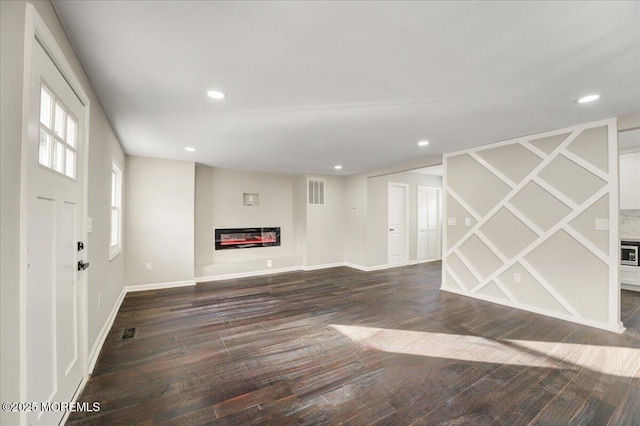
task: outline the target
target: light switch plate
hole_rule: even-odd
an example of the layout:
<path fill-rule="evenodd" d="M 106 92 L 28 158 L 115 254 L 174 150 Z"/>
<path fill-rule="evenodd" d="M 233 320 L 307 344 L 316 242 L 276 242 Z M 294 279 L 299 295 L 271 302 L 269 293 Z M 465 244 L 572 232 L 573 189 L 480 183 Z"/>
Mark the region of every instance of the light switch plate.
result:
<path fill-rule="evenodd" d="M 471 227 L 471 218 L 465 218 L 465 226 L 469 227 L 470 225 Z"/>
<path fill-rule="evenodd" d="M 448 225 L 452 226 L 456 225 L 456 218 L 448 218 L 447 223 Z"/>

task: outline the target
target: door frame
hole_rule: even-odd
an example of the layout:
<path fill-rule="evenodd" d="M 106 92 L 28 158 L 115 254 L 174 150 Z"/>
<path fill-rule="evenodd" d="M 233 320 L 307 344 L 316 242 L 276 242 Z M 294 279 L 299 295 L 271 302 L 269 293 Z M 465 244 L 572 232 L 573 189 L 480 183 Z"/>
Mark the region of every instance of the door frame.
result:
<path fill-rule="evenodd" d="M 22 100 L 22 122 L 20 164 L 20 269 L 19 285 L 20 289 L 19 323 L 20 381 L 20 401 L 27 401 L 27 268 L 28 263 L 27 252 L 28 248 L 27 231 L 28 216 L 27 207 L 27 177 L 28 145 L 30 141 L 37 137 L 38 128 L 29 128 L 29 118 L 32 108 L 40 107 L 31 103 L 31 90 L 33 71 L 33 50 L 36 42 L 41 45 L 84 106 L 84 116 L 77 118 L 84 120 L 83 145 L 84 143 L 82 203 L 81 211 L 82 229 L 80 237 L 83 241 L 87 242 L 88 194 L 88 159 L 89 145 L 90 99 L 51 32 L 32 4 L 26 2 L 23 62 Z M 83 378 L 73 399 L 77 397 L 87 379 L 88 367 L 88 314 L 87 291 L 87 273 L 78 274 L 77 282 L 79 286 L 79 299 L 81 315 L 79 319 L 80 333 L 80 354 L 83 371 Z M 26 411 L 20 412 L 20 425 L 26 425 Z M 89 257 L 89 248 L 85 246 L 85 256 Z M 68 416 L 68 412 L 63 417 L 63 423 Z"/>
<path fill-rule="evenodd" d="M 388 267 L 394 267 L 405 266 L 409 264 L 409 259 L 410 239 L 408 229 L 410 225 L 409 206 L 409 184 L 405 183 L 392 182 L 388 182 L 387 193 L 387 210 L 386 231 L 385 233 L 386 237 L 387 263 Z M 404 212 L 404 225 L 403 235 L 404 257 L 403 262 L 395 265 L 391 265 L 389 247 L 389 227 L 390 191 L 392 187 L 401 187 L 403 190 L 405 195 Z"/>
<path fill-rule="evenodd" d="M 437 261 L 442 260 L 443 245 L 442 247 L 443 229 L 443 202 L 442 189 L 441 187 L 437 187 L 425 185 L 417 185 L 416 194 L 416 212 L 417 216 L 416 221 L 416 259 L 419 263 L 423 263 Z M 439 191 L 439 199 L 438 210 L 439 216 L 438 220 L 439 224 L 438 231 L 438 235 L 439 255 L 434 259 L 420 260 L 418 257 L 418 236 L 419 230 L 418 226 L 420 209 L 418 202 L 417 202 L 420 189 L 435 190 Z"/>

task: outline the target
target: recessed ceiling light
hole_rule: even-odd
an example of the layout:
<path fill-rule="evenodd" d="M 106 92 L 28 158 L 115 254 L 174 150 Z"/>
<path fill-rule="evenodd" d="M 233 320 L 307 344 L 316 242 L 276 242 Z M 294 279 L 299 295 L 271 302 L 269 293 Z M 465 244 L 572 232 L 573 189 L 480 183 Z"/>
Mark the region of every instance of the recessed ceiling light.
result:
<path fill-rule="evenodd" d="M 425 146 L 429 145 L 429 141 L 425 140 L 423 140 L 418 142 L 418 146 Z"/>
<path fill-rule="evenodd" d="M 219 100 L 226 98 L 226 94 L 222 92 L 214 90 L 210 90 L 212 91 L 208 91 L 207 94 L 208 96 L 214 99 Z"/>
<path fill-rule="evenodd" d="M 197 150 L 193 147 L 185 147 L 185 150 L 189 152 L 194 152 Z"/>
<path fill-rule="evenodd" d="M 340 165 L 335 165 L 334 168 L 336 170 L 341 170 L 342 168 L 342 166 Z"/>
<path fill-rule="evenodd" d="M 588 95 L 581 98 L 576 101 L 578 103 L 586 103 L 594 101 L 600 98 L 600 95 L 596 94 L 590 94 L 592 95 Z"/>

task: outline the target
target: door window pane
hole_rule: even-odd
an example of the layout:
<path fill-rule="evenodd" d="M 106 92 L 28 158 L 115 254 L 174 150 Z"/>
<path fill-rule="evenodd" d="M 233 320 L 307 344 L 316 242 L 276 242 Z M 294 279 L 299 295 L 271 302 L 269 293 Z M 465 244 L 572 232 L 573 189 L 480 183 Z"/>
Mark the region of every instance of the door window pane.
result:
<path fill-rule="evenodd" d="M 40 129 L 39 154 L 39 164 L 43 165 L 50 168 L 51 166 L 51 136 L 47 133 L 44 130 Z"/>
<path fill-rule="evenodd" d="M 75 178 L 75 157 L 76 153 L 72 150 L 68 148 L 66 150 L 65 174 L 69 177 L 71 178 Z"/>
<path fill-rule="evenodd" d="M 41 86 L 41 93 L 40 116 L 40 122 L 44 125 L 51 129 L 52 126 L 52 110 L 53 98 L 45 88 Z"/>
<path fill-rule="evenodd" d="M 55 111 L 55 134 L 59 137 L 63 139 L 65 138 L 66 112 L 60 104 L 56 102 Z"/>
<path fill-rule="evenodd" d="M 63 174 L 64 170 L 64 160 L 65 148 L 63 143 L 57 141 L 55 142 L 54 157 L 54 170 Z"/>
<path fill-rule="evenodd" d="M 67 126 L 66 141 L 70 146 L 75 148 L 76 146 L 76 135 L 77 123 L 69 114 L 67 117 Z"/>

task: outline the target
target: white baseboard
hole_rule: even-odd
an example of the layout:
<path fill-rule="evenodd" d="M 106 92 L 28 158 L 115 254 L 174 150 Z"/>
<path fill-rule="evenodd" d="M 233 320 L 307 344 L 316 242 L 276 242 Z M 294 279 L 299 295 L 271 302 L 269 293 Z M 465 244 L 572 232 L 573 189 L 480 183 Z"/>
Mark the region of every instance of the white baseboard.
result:
<path fill-rule="evenodd" d="M 308 266 L 302 267 L 302 270 L 307 271 L 311 271 L 323 269 L 333 268 L 338 267 L 345 266 L 345 262 L 337 262 L 335 263 L 325 264 Z"/>
<path fill-rule="evenodd" d="M 344 265 L 351 268 L 366 272 L 376 271 L 381 270 L 388 269 L 389 267 L 388 265 L 384 264 L 385 265 L 368 266 L 364 266 L 362 265 L 345 262 Z"/>
<path fill-rule="evenodd" d="M 429 263 L 441 261 L 441 259 L 437 258 L 439 259 L 435 259 L 421 260 L 417 261 L 418 264 Z"/>
<path fill-rule="evenodd" d="M 91 376 L 101 349 L 114 322 L 121 305 L 127 292 L 126 287 L 123 288 L 114 305 L 107 319 L 99 333 L 97 338 L 89 354 L 87 374 Z"/>
<path fill-rule="evenodd" d="M 85 380 L 92 374 L 100 352 L 112 327 L 120 307 L 127 293 L 132 292 L 156 289 L 160 289 L 195 285 L 195 281 L 188 280 L 190 281 L 182 281 L 162 283 L 138 285 L 132 286 L 125 286 L 118 297 L 108 317 L 99 333 L 97 338 L 89 354 L 88 361 L 87 376 Z"/>
<path fill-rule="evenodd" d="M 197 277 L 195 279 L 196 282 L 201 283 L 208 282 L 252 277 L 268 275 L 288 272 L 299 271 L 303 270 L 303 267 L 299 266 L 294 266 L 292 267 L 288 267 L 264 270 L 251 271 L 238 273 L 225 274 L 209 276 Z"/>
<path fill-rule="evenodd" d="M 621 334 L 626 330 L 621 322 L 613 326 L 607 323 L 603 323 L 556 312 L 527 305 L 516 304 L 506 300 L 475 293 L 471 294 L 467 292 L 448 287 L 441 287 L 440 290 L 464 296 L 489 302 L 541 315 L 567 321 L 591 327 L 605 330 Z"/>
<path fill-rule="evenodd" d="M 72 406 L 74 406 L 89 380 L 90 376 L 90 372 L 89 374 L 85 375 L 76 390 L 70 402 Z M 72 411 L 73 410 L 64 410 L 66 411 L 61 420 L 59 425 L 65 425 Z"/>
<path fill-rule="evenodd" d="M 621 289 L 623 289 L 631 291 L 640 292 L 640 286 L 631 284 L 626 284 L 622 283 L 621 285 Z"/>
<path fill-rule="evenodd" d="M 362 271 L 367 271 L 367 267 L 357 264 L 346 262 L 343 264 L 348 267 Z"/>
<path fill-rule="evenodd" d="M 306 266 L 298 266 L 261 270 L 227 274 L 197 277 L 194 279 L 199 283 L 200 283 L 233 279 L 254 277 L 274 274 L 298 271 L 311 271 L 346 266 L 351 266 L 343 262 Z M 360 269 L 359 265 L 356 269 Z"/>
<path fill-rule="evenodd" d="M 125 289 L 127 293 L 132 292 L 152 290 L 161 289 L 181 287 L 190 286 L 196 285 L 196 279 L 190 280 L 169 282 L 157 283 L 145 284 L 126 286 Z"/>

